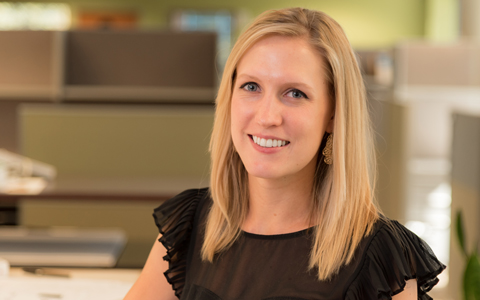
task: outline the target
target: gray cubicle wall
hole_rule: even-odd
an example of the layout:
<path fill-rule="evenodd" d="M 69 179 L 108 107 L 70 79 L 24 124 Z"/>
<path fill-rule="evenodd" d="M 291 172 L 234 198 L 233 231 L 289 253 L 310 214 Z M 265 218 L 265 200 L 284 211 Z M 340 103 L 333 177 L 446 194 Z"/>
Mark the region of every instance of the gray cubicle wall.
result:
<path fill-rule="evenodd" d="M 215 61 L 216 49 L 216 37 L 215 33 L 199 32 L 107 31 L 72 31 L 66 36 L 65 47 L 65 76 L 64 97 L 66 101 L 101 101 L 156 102 L 161 101 L 170 102 L 175 101 L 212 103 L 215 95 L 216 79 Z"/>
<path fill-rule="evenodd" d="M 215 66 L 215 35 L 208 33 L 186 32 L 180 32 L 118 31 L 114 32 L 104 31 L 73 31 L 68 34 L 66 44 L 66 85 L 144 86 L 183 87 L 213 87 L 215 77 L 213 65 Z"/>

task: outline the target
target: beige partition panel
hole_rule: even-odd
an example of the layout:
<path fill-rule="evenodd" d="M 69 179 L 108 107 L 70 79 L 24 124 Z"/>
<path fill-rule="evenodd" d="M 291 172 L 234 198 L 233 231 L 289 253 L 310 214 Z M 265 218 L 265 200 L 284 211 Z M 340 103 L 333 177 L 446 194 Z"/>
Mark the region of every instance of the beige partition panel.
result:
<path fill-rule="evenodd" d="M 169 106 L 101 105 L 88 104 L 82 105 L 31 105 L 23 105 L 21 112 L 21 142 L 23 153 L 27 156 L 56 166 L 60 178 L 72 177 L 89 178 L 156 178 L 160 177 L 175 178 L 196 178 L 199 182 L 209 177 L 209 157 L 208 150 L 209 138 L 213 122 L 213 106 Z"/>
<path fill-rule="evenodd" d="M 460 86 L 480 85 L 480 61 L 478 58 L 480 51 L 480 47 L 478 43 L 470 42 L 466 41 L 453 44 L 442 44 L 425 41 L 403 43 L 397 47 L 395 55 L 396 83 L 397 86 Z"/>
<path fill-rule="evenodd" d="M 405 192 L 406 166 L 406 122 L 408 114 L 408 109 L 400 104 L 388 100 L 388 98 L 383 101 L 379 100 L 369 100 L 370 113 L 375 134 L 375 141 L 377 157 L 377 175 L 376 198 L 381 209 L 386 216 L 401 222 L 405 222 L 406 197 Z"/>
<path fill-rule="evenodd" d="M 452 203 L 451 207 L 452 215 L 452 229 L 455 223 L 456 213 L 462 211 L 464 218 L 464 225 L 466 229 L 466 238 L 468 251 L 472 251 L 477 245 L 474 243 L 480 241 L 480 116 L 475 116 L 458 113 L 454 115 L 454 135 L 452 147 L 452 176 L 451 180 L 452 188 Z M 451 235 L 450 261 L 448 271 L 449 272 L 451 296 L 454 299 L 460 299 L 463 295 L 461 282 L 465 265 L 464 258 L 461 254 L 455 230 L 452 230 Z"/>

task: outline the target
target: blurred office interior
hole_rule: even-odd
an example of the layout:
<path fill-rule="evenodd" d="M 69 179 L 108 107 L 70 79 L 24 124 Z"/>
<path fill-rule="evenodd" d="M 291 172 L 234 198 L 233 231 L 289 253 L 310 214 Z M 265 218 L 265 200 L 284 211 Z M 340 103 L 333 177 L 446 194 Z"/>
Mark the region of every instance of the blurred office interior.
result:
<path fill-rule="evenodd" d="M 116 267 L 141 268 L 157 234 L 151 213 L 164 200 L 185 189 L 207 186 L 209 178 L 208 142 L 213 119 L 214 99 L 222 68 L 231 46 L 240 32 L 255 16 L 268 9 L 296 6 L 322 10 L 342 24 L 358 56 L 366 82 L 378 156 L 377 200 L 385 215 L 401 222 L 428 242 L 442 262 L 449 265 L 433 293 L 435 299 L 459 299 L 464 263 L 455 234 L 455 217 L 458 210 L 463 212 L 469 249 L 480 239 L 480 111 L 480 17 L 480 2 L 473 0 L 338 0 L 257 1 L 179 0 L 147 1 L 117 0 L 71 1 L 0 2 L 0 148 L 52 166 L 56 174 L 38 194 L 15 190 L 0 194 L 0 225 L 33 227 L 121 228 L 125 233 L 128 241 Z"/>

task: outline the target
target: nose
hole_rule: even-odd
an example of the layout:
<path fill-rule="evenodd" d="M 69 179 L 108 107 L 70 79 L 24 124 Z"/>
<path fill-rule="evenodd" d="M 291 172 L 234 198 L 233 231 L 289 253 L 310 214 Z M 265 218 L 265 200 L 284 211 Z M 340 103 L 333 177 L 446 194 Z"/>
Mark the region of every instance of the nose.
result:
<path fill-rule="evenodd" d="M 281 101 L 274 95 L 265 95 L 258 103 L 256 114 L 256 119 L 257 123 L 264 127 L 268 127 L 277 126 L 281 125 L 283 121 L 282 112 Z"/>

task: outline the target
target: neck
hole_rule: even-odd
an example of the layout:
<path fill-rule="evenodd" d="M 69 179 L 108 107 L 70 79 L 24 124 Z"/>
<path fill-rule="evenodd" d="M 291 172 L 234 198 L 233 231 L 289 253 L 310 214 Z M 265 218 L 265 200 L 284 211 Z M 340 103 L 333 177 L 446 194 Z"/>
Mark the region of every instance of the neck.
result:
<path fill-rule="evenodd" d="M 289 233 L 299 231 L 311 227 L 310 220 L 310 214 L 312 207 L 312 197 L 311 193 L 313 185 L 313 174 L 310 176 L 304 176 L 293 178 L 266 179 L 255 177 L 249 175 L 249 210 L 245 221 L 242 226 L 242 230 L 252 233 L 269 235 Z"/>

